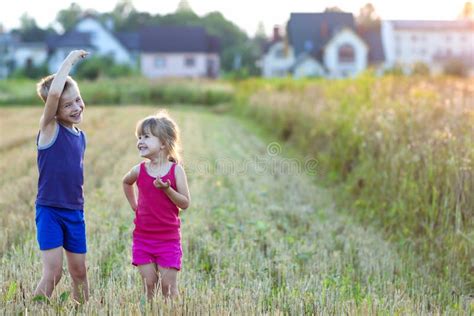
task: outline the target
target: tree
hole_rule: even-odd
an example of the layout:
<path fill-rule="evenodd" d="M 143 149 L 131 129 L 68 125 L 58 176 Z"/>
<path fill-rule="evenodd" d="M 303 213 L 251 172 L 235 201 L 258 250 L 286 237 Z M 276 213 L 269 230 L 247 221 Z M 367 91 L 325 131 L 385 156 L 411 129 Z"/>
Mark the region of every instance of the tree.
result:
<path fill-rule="evenodd" d="M 358 26 L 364 29 L 369 29 L 378 28 L 380 25 L 380 18 L 376 13 L 375 9 L 372 3 L 367 3 L 360 9 L 359 14 L 356 19 L 356 24 L 357 22 Z"/>
<path fill-rule="evenodd" d="M 101 22 L 107 25 L 111 22 L 112 24 L 112 29 L 115 31 L 137 31 L 142 26 L 150 24 L 152 17 L 148 12 L 138 12 L 134 6 L 131 0 L 120 0 L 116 5 L 112 12 L 105 13 L 101 14 L 100 18 Z"/>
<path fill-rule="evenodd" d="M 221 62 L 222 66 L 225 70 L 229 70 L 233 69 L 235 57 L 240 55 L 242 67 L 250 66 L 256 62 L 251 59 L 248 51 L 249 39 L 246 33 L 242 31 L 239 27 L 230 21 L 226 20 L 220 12 L 210 12 L 201 19 L 201 25 L 204 26 L 208 33 L 219 38 L 221 47 Z"/>
<path fill-rule="evenodd" d="M 336 6 L 332 6 L 334 7 L 326 7 L 326 9 L 324 11 L 325 13 L 330 12 L 343 12 L 343 10 Z"/>
<path fill-rule="evenodd" d="M 188 1 L 186 0 L 181 0 L 178 5 L 176 12 L 193 12 L 193 11 Z"/>
<path fill-rule="evenodd" d="M 474 6 L 472 2 L 473 1 L 466 1 L 464 5 L 462 10 L 459 16 L 460 19 L 473 20 L 474 20 Z"/>
<path fill-rule="evenodd" d="M 25 12 L 20 18 L 20 25 L 19 29 L 12 30 L 12 33 L 19 35 L 22 40 L 26 42 L 35 42 L 44 41 L 46 37 L 48 32 L 38 27 L 34 18 L 29 16 Z"/>
<path fill-rule="evenodd" d="M 265 30 L 264 25 L 262 21 L 261 20 L 258 24 L 256 33 L 253 39 L 251 40 L 254 42 L 256 51 L 255 53 L 257 56 L 257 58 L 262 54 L 265 47 L 265 45 L 267 41 L 267 36 Z"/>
<path fill-rule="evenodd" d="M 65 9 L 59 11 L 56 17 L 56 21 L 61 25 L 64 31 L 67 31 L 73 28 L 83 14 L 84 12 L 80 6 L 76 3 L 74 2 L 70 4 L 69 8 Z"/>

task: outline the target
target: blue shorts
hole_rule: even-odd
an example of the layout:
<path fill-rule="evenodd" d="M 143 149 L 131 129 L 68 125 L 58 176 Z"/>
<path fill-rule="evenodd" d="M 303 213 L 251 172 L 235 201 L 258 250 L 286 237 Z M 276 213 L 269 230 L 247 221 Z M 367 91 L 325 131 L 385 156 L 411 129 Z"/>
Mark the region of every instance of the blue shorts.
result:
<path fill-rule="evenodd" d="M 41 205 L 36 205 L 36 216 L 35 218 L 37 230 L 37 238 L 40 250 L 48 250 L 62 246 L 66 250 L 70 252 L 82 254 L 87 252 L 86 241 L 86 231 L 83 210 L 74 210 L 54 207 Z"/>

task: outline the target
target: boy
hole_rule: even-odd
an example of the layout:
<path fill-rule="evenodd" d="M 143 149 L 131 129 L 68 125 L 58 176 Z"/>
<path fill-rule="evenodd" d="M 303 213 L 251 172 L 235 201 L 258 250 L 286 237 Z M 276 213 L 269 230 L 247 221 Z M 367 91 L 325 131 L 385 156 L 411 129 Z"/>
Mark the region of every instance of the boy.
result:
<path fill-rule="evenodd" d="M 63 247 L 66 253 L 68 268 L 73 281 L 73 296 L 76 301 L 82 302 L 88 299 L 88 285 L 85 260 L 86 246 L 86 238 L 83 208 L 84 203 L 83 194 L 83 162 L 86 143 L 84 133 L 74 125 L 81 123 L 84 106 L 77 83 L 68 75 L 73 65 L 89 53 L 82 50 L 74 50 L 66 57 L 57 73 L 44 78 L 37 84 L 37 91 L 39 96 L 45 103 L 44 111 L 39 124 L 40 129 L 37 140 L 39 177 L 38 184 L 38 193 L 36 201 L 36 214 L 37 238 L 42 255 L 43 271 L 42 277 L 33 295 L 43 295 L 50 297 L 62 274 Z"/>

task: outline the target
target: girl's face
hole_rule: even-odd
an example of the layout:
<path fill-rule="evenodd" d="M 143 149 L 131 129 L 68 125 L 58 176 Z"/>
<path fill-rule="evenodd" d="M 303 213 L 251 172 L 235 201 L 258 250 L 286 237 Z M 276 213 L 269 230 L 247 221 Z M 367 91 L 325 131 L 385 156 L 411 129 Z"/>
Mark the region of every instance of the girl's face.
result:
<path fill-rule="evenodd" d="M 69 127 L 73 127 L 74 124 L 79 124 L 82 120 L 82 116 L 85 106 L 78 89 L 76 86 L 71 86 L 65 91 L 64 91 L 60 98 L 59 104 L 57 112 L 56 117 L 62 124 Z"/>
<path fill-rule="evenodd" d="M 149 130 L 145 130 L 144 134 L 138 136 L 137 145 L 139 152 L 140 156 L 149 159 L 158 157 L 160 153 L 164 150 L 165 146 L 160 142 L 159 138 L 153 135 Z"/>

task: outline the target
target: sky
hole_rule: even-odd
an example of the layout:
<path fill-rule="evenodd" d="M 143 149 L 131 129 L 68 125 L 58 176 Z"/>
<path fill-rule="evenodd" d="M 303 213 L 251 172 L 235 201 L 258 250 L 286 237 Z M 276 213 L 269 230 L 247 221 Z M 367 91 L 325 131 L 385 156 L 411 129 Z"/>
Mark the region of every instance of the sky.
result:
<path fill-rule="evenodd" d="M 220 11 L 226 19 L 231 20 L 249 35 L 253 36 L 257 30 L 259 22 L 263 23 L 266 33 L 271 34 L 274 25 L 285 25 L 291 12 L 321 12 L 327 7 L 336 6 L 347 12 L 351 12 L 357 15 L 361 7 L 367 2 L 371 2 L 379 16 L 383 19 L 449 20 L 456 18 L 461 11 L 466 0 L 340 0 L 336 1 L 330 0 L 239 0 L 235 1 L 225 0 L 187 0 L 195 13 L 201 16 L 213 11 Z M 20 25 L 19 19 L 25 11 L 29 16 L 34 18 L 40 27 L 45 28 L 55 20 L 57 12 L 68 7 L 72 1 L 58 0 L 35 1 L 27 0 L 15 0 L 8 3 L 8 9 L 5 4 L 0 11 L 0 23 L 7 31 Z M 166 14 L 174 12 L 178 6 L 179 0 L 131 0 L 137 11 L 147 11 L 151 14 Z M 83 9 L 94 9 L 99 12 L 107 12 L 112 11 L 118 1 L 112 0 L 75 0 Z"/>

